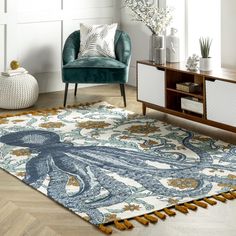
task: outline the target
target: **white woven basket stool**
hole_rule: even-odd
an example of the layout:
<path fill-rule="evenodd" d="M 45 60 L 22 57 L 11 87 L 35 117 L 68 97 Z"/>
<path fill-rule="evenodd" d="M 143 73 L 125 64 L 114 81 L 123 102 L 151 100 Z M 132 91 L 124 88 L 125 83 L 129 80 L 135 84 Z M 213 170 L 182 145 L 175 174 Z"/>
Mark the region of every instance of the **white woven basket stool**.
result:
<path fill-rule="evenodd" d="M 32 75 L 28 74 L 21 74 L 23 75 L 18 75 L 11 77 L 0 77 L 0 108 L 7 109 L 19 109 L 26 108 L 31 106 L 37 101 L 39 92 L 39 89 L 37 81 Z"/>

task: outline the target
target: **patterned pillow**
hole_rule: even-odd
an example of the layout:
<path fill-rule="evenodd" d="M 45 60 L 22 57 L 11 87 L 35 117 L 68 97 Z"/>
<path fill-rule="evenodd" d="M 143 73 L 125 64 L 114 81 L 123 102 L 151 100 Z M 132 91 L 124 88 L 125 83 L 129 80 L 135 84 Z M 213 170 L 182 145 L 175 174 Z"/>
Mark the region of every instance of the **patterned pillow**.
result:
<path fill-rule="evenodd" d="M 106 25 L 88 25 L 80 23 L 80 51 L 78 55 L 78 58 L 85 57 L 90 57 L 94 56 L 107 57 L 115 58 L 114 40 L 117 27 L 117 23 L 109 25 L 105 24 Z"/>

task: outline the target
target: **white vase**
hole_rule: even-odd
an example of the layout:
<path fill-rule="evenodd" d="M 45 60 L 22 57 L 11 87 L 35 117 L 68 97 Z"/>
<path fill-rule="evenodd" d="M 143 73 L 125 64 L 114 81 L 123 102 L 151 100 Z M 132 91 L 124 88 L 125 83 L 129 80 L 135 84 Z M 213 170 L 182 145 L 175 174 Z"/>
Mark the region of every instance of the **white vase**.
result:
<path fill-rule="evenodd" d="M 199 67 L 200 71 L 207 71 L 205 72 L 209 71 L 212 71 L 212 58 L 200 58 Z"/>
<path fill-rule="evenodd" d="M 150 48 L 149 56 L 149 60 L 151 61 L 155 61 L 155 49 L 158 48 L 164 48 L 164 36 L 162 35 L 152 34 L 151 37 L 150 41 L 150 45 L 149 50 Z"/>
<path fill-rule="evenodd" d="M 179 39 L 176 35 L 177 31 L 177 29 L 173 28 L 171 28 L 171 34 L 166 37 L 166 61 L 171 63 L 175 63 L 180 61 L 180 44 Z"/>

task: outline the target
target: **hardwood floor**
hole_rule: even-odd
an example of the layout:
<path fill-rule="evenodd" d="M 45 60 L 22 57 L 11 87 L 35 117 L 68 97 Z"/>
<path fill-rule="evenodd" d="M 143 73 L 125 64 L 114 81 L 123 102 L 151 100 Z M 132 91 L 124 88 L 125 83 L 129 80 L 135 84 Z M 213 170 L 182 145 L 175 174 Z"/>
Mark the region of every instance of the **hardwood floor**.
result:
<path fill-rule="evenodd" d="M 85 236 L 103 235 L 97 229 L 69 211 L 56 203 L 5 172 L 0 169 L 0 235 L 19 236 L 19 235 L 34 236 L 46 236 L 61 235 L 70 236 L 74 235 L 81 236 Z M 191 212 L 187 215 L 179 213 L 174 218 L 169 218 L 164 222 L 159 221 L 156 225 L 152 225 L 145 227 L 134 221 L 135 228 L 131 231 L 126 231 L 122 232 L 114 228 L 113 235 L 132 236 L 141 236 L 145 235 L 150 236 L 158 235 L 169 236 L 206 236 L 210 235 L 219 236 L 235 236 L 236 228 L 235 222 L 236 216 L 236 199 L 233 201 L 228 201 L 226 204 L 220 203 L 213 207 L 209 206 L 207 210 L 199 208 L 197 212 Z M 83 102 L 91 102 L 101 100 L 106 101 L 116 106 L 123 107 L 123 102 L 118 86 L 110 85 L 78 89 L 77 97 L 73 97 L 73 91 L 71 90 L 68 95 L 68 104 L 75 104 Z M 236 144 L 236 134 L 202 125 L 192 122 L 180 119 L 148 109 L 147 115 L 176 125 Z M 54 93 L 44 94 L 40 95 L 38 102 L 32 109 L 36 109 L 61 106 L 63 101 L 63 92 L 56 92 Z M 127 87 L 127 109 L 141 114 L 141 104 L 136 101 L 135 87 Z M 16 112 L 12 111 L 0 110 L 0 114 L 8 112 Z"/>

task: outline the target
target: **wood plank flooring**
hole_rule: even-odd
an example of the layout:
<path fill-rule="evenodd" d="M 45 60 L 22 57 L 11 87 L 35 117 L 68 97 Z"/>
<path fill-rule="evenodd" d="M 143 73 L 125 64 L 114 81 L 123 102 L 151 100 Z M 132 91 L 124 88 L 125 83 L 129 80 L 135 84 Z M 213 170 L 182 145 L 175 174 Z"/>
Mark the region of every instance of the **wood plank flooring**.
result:
<path fill-rule="evenodd" d="M 79 236 L 86 236 L 103 235 L 94 227 L 81 219 L 77 216 L 40 193 L 27 186 L 4 171 L 0 170 L 0 236 L 48 236 L 61 235 L 70 236 L 74 235 Z M 236 199 L 233 201 L 228 201 L 226 204 L 220 203 L 213 207 L 209 206 L 207 210 L 199 208 L 197 212 L 192 212 L 187 215 L 178 213 L 176 217 L 169 218 L 164 222 L 159 221 L 156 225 L 151 225 L 147 227 L 143 226 L 136 222 L 132 222 L 136 227 L 131 231 L 122 232 L 118 230 L 114 229 L 113 235 L 132 236 L 152 236 L 156 235 L 171 236 L 206 236 L 210 235 L 219 236 L 236 236 L 236 226 L 235 222 L 236 216 Z M 123 101 L 120 96 L 119 87 L 115 85 L 110 85 L 106 86 L 101 86 L 79 89 L 77 97 L 73 97 L 73 91 L 71 90 L 68 97 L 68 104 L 77 104 L 83 102 L 91 102 L 101 100 L 106 101 L 116 106 L 123 107 Z M 173 124 L 221 139 L 236 144 L 236 134 L 202 125 L 192 122 L 180 119 L 148 109 L 147 115 Z M 63 101 L 63 92 L 54 92 L 56 93 L 41 94 L 36 105 L 29 110 L 36 109 L 61 106 Z M 136 101 L 136 95 L 135 88 L 131 87 L 127 87 L 127 109 L 141 114 L 141 104 Z M 12 111 L 0 110 L 0 114 L 8 112 L 16 112 Z"/>

